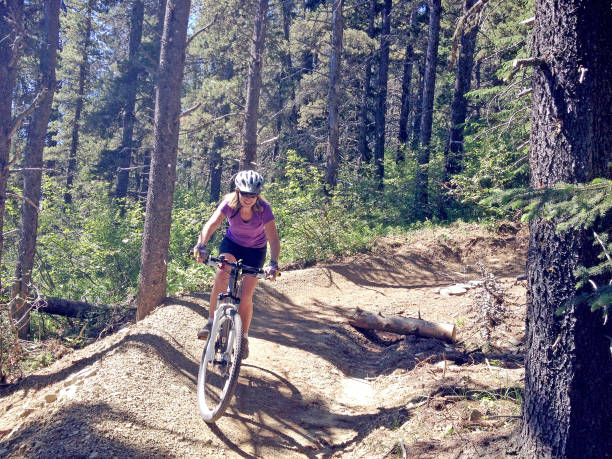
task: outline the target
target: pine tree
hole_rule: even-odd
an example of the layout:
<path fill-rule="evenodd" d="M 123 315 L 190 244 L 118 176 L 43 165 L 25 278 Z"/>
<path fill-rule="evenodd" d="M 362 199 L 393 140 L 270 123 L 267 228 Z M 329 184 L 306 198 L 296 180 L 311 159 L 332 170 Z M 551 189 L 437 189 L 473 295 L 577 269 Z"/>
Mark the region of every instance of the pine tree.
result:
<path fill-rule="evenodd" d="M 594 313 L 578 296 L 592 287 L 588 284 L 576 291 L 578 265 L 589 267 L 598 263 L 592 233 L 576 227 L 559 234 L 554 220 L 538 218 L 531 221 L 527 271 L 528 275 L 525 382 L 525 395 L 522 413 L 521 452 L 525 457 L 544 458 L 569 457 L 606 458 L 612 449 L 610 431 L 612 412 L 608 403 L 612 395 L 612 361 L 609 338 L 611 326 L 605 326 L 600 313 Z M 534 189 L 551 188 L 556 184 L 588 182 L 596 177 L 612 178 L 609 160 L 612 149 L 612 81 L 609 77 L 612 61 L 610 50 L 612 46 L 612 13 L 609 2 L 565 1 L 538 0 L 536 4 L 533 58 L 525 63 L 534 64 L 532 125 L 530 154 L 531 184 Z M 553 53 L 563 43 L 564 53 Z"/>
<path fill-rule="evenodd" d="M 180 98 L 185 58 L 186 37 L 190 6 L 190 0 L 167 0 L 164 28 L 160 58 L 158 85 L 156 95 L 154 134 L 154 149 L 151 161 L 151 182 L 149 186 L 141 259 L 141 266 L 138 293 L 138 302 L 137 319 L 141 320 L 163 301 L 166 296 L 166 280 L 172 206 L 176 175 L 177 152 L 181 106 Z"/>
<path fill-rule="evenodd" d="M 432 131 L 433 113 L 433 107 L 438 53 L 441 7 L 441 0 L 431 0 L 430 5 L 430 13 L 428 46 L 426 58 L 420 128 L 419 135 L 419 142 L 418 165 L 415 188 L 415 204 L 416 212 L 419 217 L 426 217 L 430 215 L 429 202 L 428 196 L 429 176 L 430 144 Z"/>
<path fill-rule="evenodd" d="M 23 0 L 7 0 L 0 3 L 0 264 L 2 259 L 4 244 L 3 232 L 7 185 L 9 176 L 11 139 L 17 127 L 12 115 L 13 90 L 15 86 L 20 50 L 25 39 L 23 27 Z"/>
<path fill-rule="evenodd" d="M 328 190 L 333 189 L 337 183 L 339 154 L 338 150 L 339 136 L 338 101 L 338 92 L 340 88 L 341 63 L 343 30 L 344 26 L 343 22 L 343 12 L 344 0 L 334 0 L 333 4 L 332 21 L 332 52 L 330 62 L 329 97 L 328 98 L 328 129 L 327 160 L 326 175 L 325 182 Z"/>
<path fill-rule="evenodd" d="M 19 257 L 15 270 L 15 279 L 11 294 L 14 300 L 12 312 L 12 318 L 18 322 L 18 336 L 23 339 L 27 338 L 29 331 L 29 305 L 27 300 L 30 290 L 38 226 L 38 211 L 41 195 L 43 152 L 50 114 L 56 87 L 56 62 L 59 37 L 59 24 L 60 0 L 50 0 L 45 2 L 41 13 L 42 35 L 37 55 L 39 61 L 40 73 L 36 87 L 39 93 L 44 93 L 39 105 L 34 111 L 27 129 L 27 142 L 23 157 L 23 189 L 24 201 L 21 208 L 19 251 Z"/>

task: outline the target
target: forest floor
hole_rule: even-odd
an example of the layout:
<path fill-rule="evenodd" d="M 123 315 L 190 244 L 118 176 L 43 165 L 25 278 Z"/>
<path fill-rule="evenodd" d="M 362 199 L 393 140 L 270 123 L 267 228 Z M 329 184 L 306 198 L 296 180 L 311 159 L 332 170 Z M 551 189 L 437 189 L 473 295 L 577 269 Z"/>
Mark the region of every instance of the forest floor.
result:
<path fill-rule="evenodd" d="M 464 224 L 421 231 L 403 237 L 381 239 L 373 253 L 330 262 L 306 269 L 285 270 L 277 282 L 260 282 L 255 297 L 256 310 L 250 334 L 250 357 L 243 363 L 236 395 L 225 415 L 213 426 L 202 421 L 197 410 L 196 383 L 202 343 L 194 337 L 206 318 L 207 294 L 191 294 L 170 299 L 146 319 L 68 355 L 14 384 L 0 388 L 0 457 L 56 458 L 61 457 L 105 458 L 118 457 L 383 458 L 387 457 L 444 458 L 504 457 L 517 455 L 512 434 L 518 425 L 523 382 L 525 291 L 524 275 L 527 231 L 509 223 L 489 231 L 479 226 Z M 457 343 L 450 344 L 436 339 L 359 331 L 348 324 L 346 316 L 357 307 L 366 311 L 457 324 Z M 491 333 L 491 345 L 483 354 L 476 303 L 478 287 L 462 295 L 445 296 L 439 288 L 482 278 L 475 264 L 480 259 L 505 290 L 506 316 Z"/>

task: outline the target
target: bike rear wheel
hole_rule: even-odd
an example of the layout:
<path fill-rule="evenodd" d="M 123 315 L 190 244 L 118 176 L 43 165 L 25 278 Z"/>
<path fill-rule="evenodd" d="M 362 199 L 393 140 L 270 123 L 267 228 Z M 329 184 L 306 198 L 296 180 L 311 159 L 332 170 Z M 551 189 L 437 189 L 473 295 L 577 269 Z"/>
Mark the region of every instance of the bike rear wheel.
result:
<path fill-rule="evenodd" d="M 197 390 L 199 411 L 203 420 L 209 423 L 214 423 L 224 413 L 230 402 L 237 383 L 242 357 L 242 325 L 240 316 L 234 310 L 230 310 L 222 315 L 219 321 L 218 332 L 214 337 L 211 333 L 204 349 L 199 369 Z M 212 359 L 207 359 L 207 348 L 213 345 Z"/>

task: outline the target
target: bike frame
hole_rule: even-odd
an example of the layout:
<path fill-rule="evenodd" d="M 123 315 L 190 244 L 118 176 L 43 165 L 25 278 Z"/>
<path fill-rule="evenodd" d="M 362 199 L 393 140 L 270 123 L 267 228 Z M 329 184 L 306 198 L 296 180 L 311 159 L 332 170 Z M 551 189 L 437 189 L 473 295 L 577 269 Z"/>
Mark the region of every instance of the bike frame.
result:
<path fill-rule="evenodd" d="M 209 257 L 206 264 L 213 265 L 220 265 L 222 270 L 226 266 L 230 266 L 230 276 L 226 292 L 219 294 L 219 303 L 215 311 L 210 337 L 218 335 L 221 318 L 224 314 L 230 314 L 232 309 L 239 314 L 240 298 L 238 295 L 241 285 L 242 277 L 244 273 L 255 275 L 257 277 L 263 277 L 264 270 L 248 266 L 239 261 L 235 262 L 226 261 L 223 256 L 217 257 Z M 215 350 L 213 341 L 209 339 L 206 351 L 206 360 L 211 361 L 213 360 Z M 233 341 L 231 341 L 225 349 L 232 349 Z M 221 302 L 227 299 L 231 300 L 228 302 Z"/>

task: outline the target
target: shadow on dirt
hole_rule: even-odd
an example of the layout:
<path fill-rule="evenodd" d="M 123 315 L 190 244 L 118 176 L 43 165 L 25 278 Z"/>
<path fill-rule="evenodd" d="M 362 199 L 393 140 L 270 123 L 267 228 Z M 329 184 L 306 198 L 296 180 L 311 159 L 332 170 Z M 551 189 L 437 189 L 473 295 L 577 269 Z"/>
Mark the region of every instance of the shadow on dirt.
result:
<path fill-rule="evenodd" d="M 364 414 L 335 413 L 328 409 L 323 401 L 318 399 L 304 399 L 298 389 L 282 376 L 259 366 L 243 364 L 250 371 L 241 373 L 235 399 L 225 416 L 241 423 L 250 440 L 242 443 L 248 443 L 253 452 L 248 453 L 217 425 L 209 425 L 211 431 L 231 450 L 243 457 L 250 458 L 266 457 L 266 447 L 282 448 L 290 452 L 298 452 L 312 458 L 329 457 L 333 452 L 358 442 L 374 430 L 381 427 L 393 428 L 401 425 L 409 419 L 411 412 L 402 405 L 391 408 L 378 408 L 375 412 Z"/>
<path fill-rule="evenodd" d="M 292 303 L 290 299 L 262 282 L 255 299 L 256 309 L 249 334 L 254 337 L 288 347 L 298 348 L 318 355 L 327 360 L 349 377 L 361 378 L 372 377 L 392 371 L 397 368 L 409 370 L 424 360 L 435 362 L 452 356 L 459 365 L 484 362 L 485 358 L 494 359 L 503 367 L 512 368 L 522 363 L 522 357 L 513 354 L 508 350 L 500 349 L 493 353 L 472 352 L 471 354 L 462 352 L 437 339 L 407 336 L 391 345 L 384 343 L 376 343 L 347 323 L 329 318 L 343 318 L 347 311 L 343 307 L 327 305 L 317 301 L 309 308 Z M 262 293 L 265 294 L 267 304 L 262 304 Z"/>
<path fill-rule="evenodd" d="M 410 252 L 398 254 L 390 254 L 384 257 L 369 257 L 365 260 L 358 263 L 332 263 L 320 266 L 330 272 L 327 278 L 331 279 L 331 272 L 341 275 L 355 284 L 362 287 L 379 288 L 405 288 L 442 287 L 454 282 L 464 281 L 466 277 L 471 279 L 480 277 L 480 272 L 475 265 L 461 261 L 461 257 L 457 254 L 447 257 L 443 256 L 438 260 L 418 252 Z M 521 261 L 513 260 L 512 263 L 490 269 L 498 277 L 515 277 L 525 274 L 525 266 Z M 487 261 L 483 257 L 483 262 L 488 265 Z M 519 253 L 516 258 L 521 258 Z M 501 247 L 505 247 L 500 241 Z"/>
<path fill-rule="evenodd" d="M 130 429 L 135 428 L 155 432 L 157 428 L 142 422 L 127 412 L 116 410 L 105 404 L 73 404 L 68 407 L 60 409 L 54 416 L 53 420 L 50 424 L 35 422 L 20 430 L 16 436 L 8 441 L 0 441 L 0 454 L 4 457 L 13 451 L 20 457 L 40 458 L 135 457 L 172 457 L 172 452 L 158 447 L 144 448 L 134 448 L 133 443 L 130 439 Z M 115 438 L 100 436 L 96 423 L 111 422 L 118 426 Z M 168 432 L 157 432 L 157 435 L 164 435 Z"/>
<path fill-rule="evenodd" d="M 474 438 L 471 437 L 449 442 L 442 443 L 440 440 L 418 441 L 405 447 L 405 451 L 402 451 L 399 443 L 394 449 L 389 452 L 388 457 L 404 457 L 424 459 L 436 459 L 448 456 L 458 459 L 491 458 L 518 457 L 518 450 L 513 437 L 514 433 L 511 428 L 507 428 L 505 433 L 483 433 L 478 435 Z"/>

